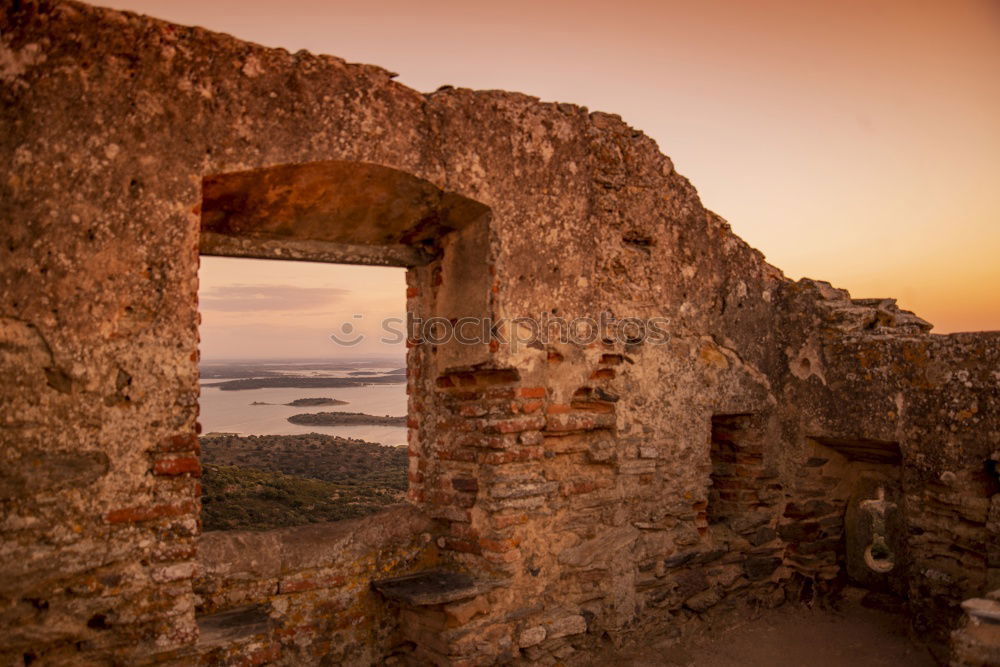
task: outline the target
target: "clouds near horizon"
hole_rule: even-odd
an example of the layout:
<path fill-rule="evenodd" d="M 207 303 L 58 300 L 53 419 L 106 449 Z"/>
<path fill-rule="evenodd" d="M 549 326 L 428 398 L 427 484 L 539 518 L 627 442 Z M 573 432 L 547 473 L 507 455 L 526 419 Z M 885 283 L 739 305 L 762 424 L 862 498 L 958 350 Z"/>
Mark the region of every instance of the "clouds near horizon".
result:
<path fill-rule="evenodd" d="M 397 268 L 219 257 L 201 257 L 199 305 L 202 316 L 200 329 L 202 358 L 208 360 L 239 359 L 320 358 L 341 359 L 362 356 L 390 356 L 402 359 L 405 347 L 381 343 L 383 319 L 405 317 L 405 270 Z M 357 347 L 338 346 L 329 336 L 347 322 L 366 339 Z"/>
<path fill-rule="evenodd" d="M 293 285 L 267 284 L 235 284 L 211 286 L 199 295 L 199 305 L 202 311 L 243 312 L 309 310 L 330 305 L 343 296 L 350 294 L 350 290 L 328 287 L 305 287 Z"/>

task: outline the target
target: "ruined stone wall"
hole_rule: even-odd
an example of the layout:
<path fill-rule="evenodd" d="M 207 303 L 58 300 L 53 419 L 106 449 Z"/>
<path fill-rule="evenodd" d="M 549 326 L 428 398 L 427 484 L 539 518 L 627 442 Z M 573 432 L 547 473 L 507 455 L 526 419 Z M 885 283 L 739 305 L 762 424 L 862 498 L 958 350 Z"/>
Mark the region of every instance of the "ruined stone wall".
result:
<path fill-rule="evenodd" d="M 897 443 L 900 451 L 898 495 L 894 500 L 906 528 L 900 544 L 905 581 L 899 582 L 922 631 L 940 635 L 947 629 L 945 621 L 954 619 L 961 599 L 982 595 L 997 588 L 998 540 L 997 508 L 1000 500 L 996 463 L 1000 433 L 1000 333 L 940 335 L 891 334 L 875 326 L 869 331 L 855 329 L 822 344 L 822 364 L 806 390 L 799 393 L 800 433 L 846 439 L 862 434 L 875 441 Z M 838 398 L 843 395 L 853 397 L 849 402 Z M 834 331 L 845 327 L 840 321 Z"/>
<path fill-rule="evenodd" d="M 208 661 L 321 662 L 323 654 L 361 661 L 394 654 L 437 663 L 547 662 L 608 639 L 621 643 L 655 632 L 686 632 L 717 616 L 837 588 L 877 527 L 863 504 L 882 480 L 886 531 L 899 560 L 891 575 L 865 584 L 905 590 L 920 619 L 941 628 L 956 601 L 994 584 L 997 561 L 998 335 L 931 336 L 924 322 L 886 301 L 856 301 L 820 282 L 787 280 L 702 206 L 695 191 L 651 140 L 613 116 L 509 93 L 444 89 L 426 96 L 396 84 L 384 69 L 255 46 L 220 35 L 75 3 L 0 3 L 1 155 L 9 168 L 0 183 L 3 400 L 3 573 L 0 601 L 4 661 L 93 659 L 156 662 L 190 656 L 200 635 L 195 614 L 255 607 L 266 618 L 252 642 L 211 645 Z M 440 257 L 408 271 L 408 307 L 422 315 L 561 316 L 664 318 L 670 337 L 663 346 L 627 340 L 465 348 L 416 344 L 409 349 L 410 469 L 411 534 L 363 529 L 368 537 L 326 561 L 285 534 L 237 537 L 198 536 L 197 381 L 197 263 L 202 179 L 207 175 L 323 160 L 370 162 L 397 169 L 488 206 L 489 219 L 443 238 Z M 468 597 L 402 610 L 373 596 L 363 581 L 430 567 L 464 570 L 482 582 Z M 284 555 L 265 565 L 227 564 L 238 540 Z M 289 583 L 315 576 L 324 582 L 306 592 Z"/>
<path fill-rule="evenodd" d="M 430 540 L 430 522 L 405 505 L 372 517 L 259 532 L 235 531 L 206 533 L 199 542 L 199 571 L 194 583 L 198 612 L 212 621 L 202 623 L 200 640 L 189 661 L 205 664 L 222 664 L 248 659 L 252 662 L 286 661 L 301 664 L 375 664 L 386 657 L 386 648 L 398 642 L 397 618 L 369 587 L 371 580 L 382 578 L 385 572 L 419 569 L 435 561 L 435 551 Z"/>
<path fill-rule="evenodd" d="M 3 26 L 2 151 L 6 172 L 1 186 L 4 359 L 4 461 L 3 615 L 5 660 L 120 655 L 141 662 L 187 649 L 197 638 L 193 584 L 198 527 L 197 388 L 197 279 L 200 184 L 204 175 L 256 166 L 340 157 L 393 164 L 414 172 L 423 172 L 421 96 L 396 85 L 378 68 L 348 66 L 338 59 L 264 50 L 229 38 L 75 4 L 3 2 L 0 17 Z"/>

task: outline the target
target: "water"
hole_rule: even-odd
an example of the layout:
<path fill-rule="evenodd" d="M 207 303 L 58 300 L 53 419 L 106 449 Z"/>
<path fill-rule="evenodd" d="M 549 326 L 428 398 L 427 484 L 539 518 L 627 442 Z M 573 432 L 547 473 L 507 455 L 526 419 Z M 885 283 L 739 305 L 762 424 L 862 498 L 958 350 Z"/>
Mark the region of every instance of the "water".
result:
<path fill-rule="evenodd" d="M 359 412 L 377 416 L 403 416 L 407 414 L 406 383 L 338 388 L 265 388 L 248 390 L 226 391 L 210 386 L 201 386 L 200 419 L 203 433 L 218 432 L 237 433 L 243 435 L 285 435 L 319 433 L 349 438 L 355 438 L 391 446 L 404 446 L 407 441 L 407 428 L 400 426 L 354 425 L 344 426 L 297 425 L 286 421 L 293 414 L 338 411 Z M 323 397 L 347 401 L 347 405 L 305 406 L 293 406 L 283 405 L 297 399 Z M 263 402 L 271 405 L 250 405 L 254 402 Z M 206 382 L 217 382 L 222 380 L 211 379 Z M 333 373 L 321 373 L 325 375 L 341 375 Z M 312 374 L 296 370 L 303 375 Z"/>

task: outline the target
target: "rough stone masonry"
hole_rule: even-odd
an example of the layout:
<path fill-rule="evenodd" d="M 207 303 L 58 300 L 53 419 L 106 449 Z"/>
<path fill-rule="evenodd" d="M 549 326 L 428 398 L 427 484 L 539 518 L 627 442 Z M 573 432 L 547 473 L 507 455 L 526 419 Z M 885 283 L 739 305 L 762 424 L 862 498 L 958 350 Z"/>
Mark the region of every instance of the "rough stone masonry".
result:
<path fill-rule="evenodd" d="M 953 641 L 955 664 L 989 664 L 998 617 L 988 592 L 1000 586 L 1000 333 L 931 335 L 930 325 L 887 299 L 858 299 L 819 280 L 791 281 L 733 234 L 650 139 L 616 116 L 512 93 L 445 88 L 426 95 L 397 84 L 389 71 L 332 57 L 268 49 L 207 31 L 75 3 L 1 0 L 0 5 L 0 389 L 2 448 L 0 471 L 0 653 L 2 664 L 550 664 L 608 642 L 623 645 L 653 634 L 685 635 L 714 619 L 736 618 L 755 608 L 831 596 L 846 582 L 903 597 L 918 631 L 946 642 L 967 597 L 968 619 Z M 257 533 L 199 533 L 197 268 L 199 253 L 406 266 L 408 309 L 423 318 L 663 318 L 667 343 L 617 338 L 510 345 L 413 342 L 408 351 L 410 488 L 407 504 L 367 519 Z"/>

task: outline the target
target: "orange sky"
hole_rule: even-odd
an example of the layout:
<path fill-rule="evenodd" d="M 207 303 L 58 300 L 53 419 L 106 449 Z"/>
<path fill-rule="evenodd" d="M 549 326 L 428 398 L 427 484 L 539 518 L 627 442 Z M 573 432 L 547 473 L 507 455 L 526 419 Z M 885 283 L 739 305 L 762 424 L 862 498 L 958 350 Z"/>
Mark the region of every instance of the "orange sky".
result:
<path fill-rule="evenodd" d="M 379 342 L 383 338 L 392 339 L 382 327 L 383 319 L 405 317 L 405 270 L 397 268 L 217 257 L 201 257 L 199 305 L 202 316 L 200 348 L 203 360 L 236 359 L 394 357 L 396 365 L 402 365 L 405 349 L 400 338 L 393 344 Z M 351 325 L 350 335 L 342 336 L 344 340 L 354 340 L 360 333 L 364 338 L 357 345 L 346 347 L 336 345 L 330 338 L 331 333 L 343 334 L 339 327 L 345 322 Z M 403 331 L 402 322 L 389 325 L 396 331 Z"/>
<path fill-rule="evenodd" d="M 891 296 L 936 325 L 935 332 L 1000 328 L 1000 91 L 1000 3 L 996 0 L 845 0 L 813 2 L 798 0 L 609 1 L 388 1 L 116 0 L 110 4 L 186 24 L 197 24 L 266 45 L 336 54 L 350 61 L 378 64 L 400 74 L 399 81 L 425 92 L 443 84 L 522 91 L 549 100 L 568 101 L 615 113 L 651 136 L 698 189 L 705 205 L 726 218 L 737 232 L 792 278 L 806 276 L 828 280 L 860 297 Z"/>

